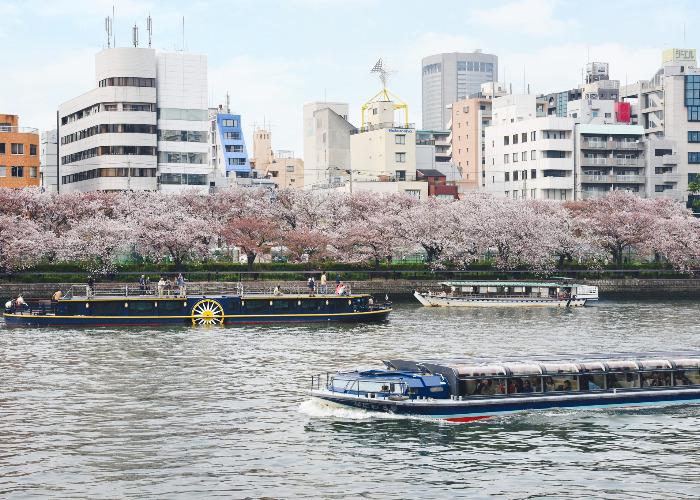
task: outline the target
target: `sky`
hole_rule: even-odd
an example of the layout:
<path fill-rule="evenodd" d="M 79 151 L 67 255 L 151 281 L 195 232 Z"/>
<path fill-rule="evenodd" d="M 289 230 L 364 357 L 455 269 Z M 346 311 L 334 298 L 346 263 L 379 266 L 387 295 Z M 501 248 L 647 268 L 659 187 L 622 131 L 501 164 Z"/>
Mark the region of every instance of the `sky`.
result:
<path fill-rule="evenodd" d="M 513 93 L 522 93 L 526 82 L 534 94 L 572 89 L 581 81 L 582 69 L 588 61 L 609 61 L 611 78 L 630 83 L 651 77 L 660 66 L 662 49 L 673 47 L 699 48 L 700 32 L 696 30 L 700 3 L 693 0 L 589 0 L 585 1 L 553 0 L 189 0 L 0 0 L 0 45 L 3 54 L 0 75 L 0 113 L 20 114 L 21 125 L 43 129 L 54 128 L 57 105 L 95 87 L 94 55 L 107 45 L 103 19 L 115 9 L 114 26 L 117 46 L 130 46 L 132 25 L 139 24 L 144 47 L 146 15 L 153 17 L 153 48 L 180 51 L 183 47 L 182 19 L 184 15 L 184 50 L 207 55 L 210 106 L 224 102 L 227 91 L 230 95 L 232 112 L 240 113 L 250 151 L 253 127 L 267 126 L 271 131 L 274 150 L 293 150 L 298 157 L 303 155 L 302 111 L 304 103 L 323 100 L 347 102 L 350 106 L 350 121 L 359 126 L 360 106 L 382 88 L 376 75 L 369 71 L 380 56 L 393 72 L 387 87 L 409 104 L 410 121 L 421 126 L 421 58 L 434 53 L 479 50 L 499 56 L 499 80 L 513 86 Z"/>

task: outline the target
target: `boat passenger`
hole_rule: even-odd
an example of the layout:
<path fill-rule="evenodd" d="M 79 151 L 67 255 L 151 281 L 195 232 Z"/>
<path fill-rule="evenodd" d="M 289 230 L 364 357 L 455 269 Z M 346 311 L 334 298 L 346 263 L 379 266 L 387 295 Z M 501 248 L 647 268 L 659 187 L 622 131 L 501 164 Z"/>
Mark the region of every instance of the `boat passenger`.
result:
<path fill-rule="evenodd" d="M 94 279 L 91 275 L 88 279 L 86 289 L 86 295 L 88 298 L 94 295 L 94 287 L 95 283 Z"/>
<path fill-rule="evenodd" d="M 319 293 L 323 295 L 327 294 L 327 277 L 325 271 L 321 274 L 320 280 L 320 284 Z"/>
<path fill-rule="evenodd" d="M 572 385 L 570 380 L 565 380 L 563 386 L 563 390 L 566 391 L 571 391 L 572 389 Z"/>
<path fill-rule="evenodd" d="M 486 388 L 486 384 L 484 380 L 483 379 L 478 381 L 473 392 L 472 391 L 472 395 L 481 395 L 484 389 Z"/>
<path fill-rule="evenodd" d="M 526 393 L 530 393 L 534 391 L 533 390 L 530 380 L 525 380 L 525 382 L 523 384 L 522 392 Z"/>
<path fill-rule="evenodd" d="M 691 381 L 688 378 L 683 371 L 680 371 L 675 373 L 675 379 L 676 385 L 691 385 Z"/>
<path fill-rule="evenodd" d="M 185 297 L 186 295 L 186 291 L 185 280 L 182 274 L 180 273 L 179 273 L 176 279 L 176 283 L 178 288 L 179 296 L 181 297 Z"/>
<path fill-rule="evenodd" d="M 309 289 L 309 292 L 310 296 L 314 296 L 315 288 L 315 281 L 313 277 L 309 277 L 308 282 L 307 280 L 307 285 Z"/>
<path fill-rule="evenodd" d="M 173 288 L 173 283 L 171 279 L 169 278 L 167 278 L 165 282 L 165 294 L 166 296 L 170 296 L 172 294 Z"/>
<path fill-rule="evenodd" d="M 143 295 L 146 293 L 146 279 L 144 274 L 142 274 L 139 280 L 139 282 L 140 294 Z"/>
<path fill-rule="evenodd" d="M 161 276 L 158 282 L 157 287 L 158 296 L 161 297 L 164 295 L 165 285 L 166 287 L 166 282 L 163 276 Z"/>
<path fill-rule="evenodd" d="M 275 286 L 273 294 L 273 295 L 277 296 L 281 296 L 282 294 L 282 293 L 281 289 L 279 285 Z"/>
<path fill-rule="evenodd" d="M 373 297 L 370 296 L 368 300 L 368 304 L 371 308 L 374 304 L 374 300 Z"/>
<path fill-rule="evenodd" d="M 62 297 L 62 293 L 61 290 L 57 290 L 52 296 L 52 301 L 58 302 Z"/>

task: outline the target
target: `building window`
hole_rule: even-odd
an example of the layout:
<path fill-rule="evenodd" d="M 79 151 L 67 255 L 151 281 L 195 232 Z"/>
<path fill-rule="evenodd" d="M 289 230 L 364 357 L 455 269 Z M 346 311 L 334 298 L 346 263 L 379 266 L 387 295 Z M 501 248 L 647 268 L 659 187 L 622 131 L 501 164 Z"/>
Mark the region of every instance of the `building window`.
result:
<path fill-rule="evenodd" d="M 531 169 L 530 172 L 530 178 L 532 179 L 536 179 L 536 169 Z"/>
<path fill-rule="evenodd" d="M 521 142 L 523 143 L 527 142 L 527 133 L 525 132 L 524 131 L 521 135 Z"/>
<path fill-rule="evenodd" d="M 14 166 L 12 167 L 11 168 L 11 176 L 14 177 L 24 177 L 23 168 L 22 166 Z"/>
<path fill-rule="evenodd" d="M 243 166 L 247 163 L 245 158 L 228 158 L 227 163 L 228 165 L 237 166 Z"/>
<path fill-rule="evenodd" d="M 531 189 L 530 192 L 530 197 L 531 199 L 535 199 L 536 197 L 536 189 Z"/>
<path fill-rule="evenodd" d="M 517 153 L 512 153 L 512 157 L 513 163 L 519 162 L 518 161 L 518 153 L 516 152 Z"/>
<path fill-rule="evenodd" d="M 535 141 L 536 139 L 536 131 L 532 131 L 530 134 L 530 139 L 531 141 Z"/>
<path fill-rule="evenodd" d="M 687 107 L 687 117 L 688 121 L 692 122 L 696 122 L 700 121 L 700 106 L 691 106 Z"/>
<path fill-rule="evenodd" d="M 225 132 L 224 135 L 224 139 L 231 140 L 241 140 L 241 133 L 239 132 Z"/>
<path fill-rule="evenodd" d="M 513 134 L 512 139 L 512 143 L 514 144 L 518 144 L 518 134 Z"/>
<path fill-rule="evenodd" d="M 29 167 L 29 174 L 30 178 L 36 178 L 37 176 L 37 167 Z"/>
<path fill-rule="evenodd" d="M 0 154 L 6 154 L 5 143 L 0 143 Z"/>
<path fill-rule="evenodd" d="M 400 163 L 405 163 L 406 161 L 406 153 L 404 152 L 399 152 L 395 153 L 395 162 Z"/>
<path fill-rule="evenodd" d="M 420 199 L 420 194 L 421 194 L 420 190 L 416 190 L 409 189 L 405 190 L 405 192 L 407 195 L 415 198 Z"/>
<path fill-rule="evenodd" d="M 523 151 L 521 154 L 521 157 L 522 161 L 527 161 L 527 151 Z"/>
<path fill-rule="evenodd" d="M 126 77 L 113 77 L 104 79 L 99 82 L 99 87 L 119 86 L 140 87 L 155 87 L 155 78 Z"/>
<path fill-rule="evenodd" d="M 36 156 L 37 154 L 37 145 L 33 144 L 30 144 L 30 155 L 32 156 Z"/>
<path fill-rule="evenodd" d="M 605 118 L 611 118 L 611 113 L 605 113 Z"/>
<path fill-rule="evenodd" d="M 530 158 L 531 160 L 535 160 L 536 158 L 536 150 L 531 150 L 530 154 Z"/>
<path fill-rule="evenodd" d="M 286 172 L 294 172 L 294 165 L 287 165 L 286 168 Z"/>
<path fill-rule="evenodd" d="M 230 153 L 243 153 L 243 146 L 241 145 L 225 145 L 225 152 Z"/>
<path fill-rule="evenodd" d="M 688 163 L 691 164 L 700 164 L 700 152 L 688 152 Z"/>
<path fill-rule="evenodd" d="M 513 174 L 513 181 L 517 181 L 519 180 L 518 175 L 518 171 L 514 171 Z"/>
<path fill-rule="evenodd" d="M 23 155 L 24 153 L 24 144 L 15 143 L 11 143 L 11 154 L 16 155 Z"/>
<path fill-rule="evenodd" d="M 509 145 L 509 136 L 504 136 L 504 145 Z"/>
<path fill-rule="evenodd" d="M 6 167 L 4 166 L 0 166 L 0 177 L 6 177 Z"/>
<path fill-rule="evenodd" d="M 398 134 L 396 135 L 395 136 L 395 144 L 404 145 L 406 142 L 406 135 L 404 134 Z M 324 136 L 325 138 L 325 133 Z"/>
<path fill-rule="evenodd" d="M 222 126 L 227 127 L 238 127 L 238 120 L 234 119 L 223 119 L 222 122 Z"/>
<path fill-rule="evenodd" d="M 505 153 L 507 154 L 504 154 L 504 164 L 508 164 L 510 162 L 510 158 L 509 154 Z"/>
<path fill-rule="evenodd" d="M 510 181 L 510 174 L 509 172 L 505 172 L 504 174 L 505 178 L 505 181 L 508 182 Z"/>
<path fill-rule="evenodd" d="M 691 143 L 700 143 L 700 131 L 689 131 L 688 134 L 688 142 Z"/>

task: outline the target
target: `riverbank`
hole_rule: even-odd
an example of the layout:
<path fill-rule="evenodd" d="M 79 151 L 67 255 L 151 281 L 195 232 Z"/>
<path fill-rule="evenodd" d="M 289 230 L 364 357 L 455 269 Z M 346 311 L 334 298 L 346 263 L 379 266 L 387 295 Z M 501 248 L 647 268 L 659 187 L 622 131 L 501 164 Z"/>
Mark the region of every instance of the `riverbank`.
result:
<path fill-rule="evenodd" d="M 633 296 L 643 297 L 678 296 L 700 298 L 700 279 L 648 279 L 625 278 L 615 279 L 581 280 L 586 284 L 598 286 L 601 297 L 616 296 Z M 390 280 L 375 279 L 362 281 L 351 281 L 352 292 L 379 295 L 389 295 L 391 299 L 410 297 L 413 291 L 439 287 L 440 281 L 430 280 L 389 279 Z M 65 293 L 73 285 L 85 283 L 1 283 L 0 288 L 0 299 L 4 301 L 21 293 L 27 300 L 46 299 L 59 289 Z M 269 292 L 276 284 L 286 291 L 305 291 L 306 282 L 299 280 L 275 281 L 243 281 L 244 290 L 252 292 Z M 238 282 L 190 282 L 211 289 L 223 288 L 234 289 Z M 98 283 L 98 288 L 124 288 L 125 283 Z M 137 290 L 138 286 L 135 282 L 132 286 Z"/>

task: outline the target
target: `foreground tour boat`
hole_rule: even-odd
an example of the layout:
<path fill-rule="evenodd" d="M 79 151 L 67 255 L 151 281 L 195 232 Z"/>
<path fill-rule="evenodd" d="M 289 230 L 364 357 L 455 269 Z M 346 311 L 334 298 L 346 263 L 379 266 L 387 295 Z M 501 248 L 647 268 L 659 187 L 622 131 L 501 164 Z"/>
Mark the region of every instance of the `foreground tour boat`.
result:
<path fill-rule="evenodd" d="M 385 361 L 386 369 L 326 374 L 324 387 L 320 375 L 312 376 L 312 395 L 330 403 L 373 411 L 433 418 L 457 422 L 467 422 L 529 410 L 606 408 L 695 403 L 700 403 L 700 351 L 669 353 L 625 353 L 589 355 L 576 359 L 569 357 L 500 360 L 470 359 L 447 362 L 394 360 Z"/>
<path fill-rule="evenodd" d="M 200 288 L 192 293 L 182 294 L 165 292 L 162 296 L 151 295 L 148 291 L 126 287 L 118 290 L 91 290 L 84 286 L 73 286 L 69 292 L 58 300 L 42 301 L 35 305 L 10 306 L 5 309 L 4 318 L 7 326 L 102 326 L 215 325 L 243 323 L 312 322 L 357 322 L 386 320 L 391 310 L 390 302 L 376 305 L 370 295 L 350 293 L 346 295 L 289 293 L 244 293 L 240 286 L 230 291 L 206 291 Z"/>
<path fill-rule="evenodd" d="M 544 282 L 506 281 L 453 281 L 440 283 L 441 290 L 423 292 L 415 291 L 414 296 L 423 306 L 436 307 L 519 307 L 523 306 L 536 307 L 580 307 L 585 305 L 588 300 L 598 300 L 598 287 L 573 283 L 563 279 L 559 281 Z"/>

